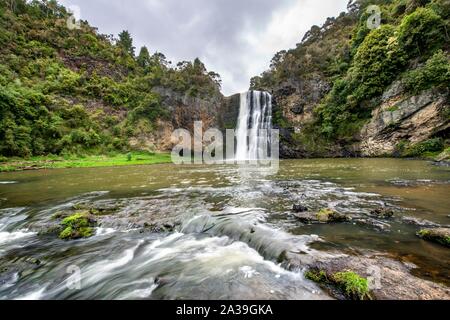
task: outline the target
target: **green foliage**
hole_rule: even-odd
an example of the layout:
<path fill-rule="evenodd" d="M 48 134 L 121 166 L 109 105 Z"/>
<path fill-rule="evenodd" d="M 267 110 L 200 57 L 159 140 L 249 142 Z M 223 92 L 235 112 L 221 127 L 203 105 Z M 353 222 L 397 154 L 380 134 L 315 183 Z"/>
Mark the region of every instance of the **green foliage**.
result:
<path fill-rule="evenodd" d="M 407 143 L 396 147 L 402 150 L 401 156 L 406 157 L 420 157 L 425 156 L 429 153 L 439 153 L 445 149 L 445 144 L 443 138 L 433 138 L 420 143 L 415 144 L 410 146 Z"/>
<path fill-rule="evenodd" d="M 355 93 L 356 103 L 382 93 L 386 86 L 390 84 L 405 64 L 405 55 L 395 35 L 395 30 L 393 26 L 385 25 L 377 29 L 372 30 L 362 43 L 357 52 L 354 59 L 354 67 L 353 74 L 350 75 L 352 82 L 357 81 L 358 85 Z"/>
<path fill-rule="evenodd" d="M 448 55 L 441 50 L 436 53 L 427 61 L 425 65 L 416 69 L 406 73 L 403 79 L 407 90 L 413 94 L 417 94 L 421 91 L 434 87 L 450 87 L 450 59 Z"/>
<path fill-rule="evenodd" d="M 327 283 L 329 280 L 325 271 L 323 270 L 309 270 L 305 273 L 305 277 L 308 279 L 317 283 Z"/>
<path fill-rule="evenodd" d="M 126 53 L 129 54 L 134 57 L 135 53 L 135 48 L 133 45 L 133 40 L 130 34 L 126 29 L 119 34 L 119 39 L 117 42 L 117 46 L 121 49 Z"/>
<path fill-rule="evenodd" d="M 9 0 L 5 3 L 0 1 L 0 155 L 11 157 L 18 156 L 24 158 L 39 155 L 53 154 L 60 155 L 81 155 L 102 152 L 122 152 L 129 149 L 129 141 L 135 133 L 149 135 L 155 130 L 160 119 L 168 119 L 168 111 L 163 105 L 158 94 L 152 93 L 157 86 L 179 92 L 181 97 L 187 94 L 197 97 L 208 98 L 219 93 L 220 79 L 216 73 L 208 72 L 200 60 L 188 63 L 185 68 L 173 68 L 162 53 L 156 53 L 151 56 L 147 49 L 143 46 L 138 57 L 134 57 L 133 41 L 128 31 L 121 32 L 117 41 L 113 37 L 100 34 L 86 22 L 82 22 L 80 30 L 69 30 L 66 23 L 69 13 L 55 1 L 36 1 Z"/>
<path fill-rule="evenodd" d="M 300 145 L 307 154 L 323 155 L 329 149 L 350 145 L 358 141 L 361 128 L 371 117 L 373 109 L 380 105 L 381 95 L 393 81 L 402 78 L 406 88 L 411 93 L 417 93 L 421 90 L 438 87 L 446 88 L 450 82 L 448 76 L 448 50 L 450 23 L 450 3 L 445 0 L 358 0 L 349 6 L 349 12 L 334 18 L 330 18 L 321 26 L 313 26 L 296 48 L 291 50 L 278 52 L 272 60 L 270 69 L 259 76 L 251 79 L 250 88 L 262 90 L 277 90 L 285 96 L 298 95 L 315 107 L 313 121 L 303 126 L 301 134 L 293 134 L 293 140 L 298 142 L 297 149 Z M 372 13 L 367 11 L 369 5 L 378 5 L 381 11 L 381 27 L 371 30 L 367 27 L 367 21 Z M 319 81 L 330 85 L 331 90 L 320 94 L 314 84 L 308 88 L 308 83 Z M 275 116 L 275 122 L 285 129 L 294 126 L 288 121 L 278 121 Z M 279 106 L 286 115 L 289 111 L 287 104 Z M 312 99 L 307 96 L 310 90 L 319 94 Z"/>
<path fill-rule="evenodd" d="M 143 46 L 141 49 L 137 58 L 137 62 L 140 67 L 146 70 L 149 66 L 150 68 L 151 60 L 150 55 L 148 50 L 147 47 Z"/>
<path fill-rule="evenodd" d="M 399 27 L 398 33 L 399 33 L 398 39 L 404 49 L 410 58 L 423 55 L 427 55 L 433 52 L 443 44 L 445 40 L 444 20 L 434 11 L 428 8 L 419 8 L 412 13 L 404 18 Z"/>

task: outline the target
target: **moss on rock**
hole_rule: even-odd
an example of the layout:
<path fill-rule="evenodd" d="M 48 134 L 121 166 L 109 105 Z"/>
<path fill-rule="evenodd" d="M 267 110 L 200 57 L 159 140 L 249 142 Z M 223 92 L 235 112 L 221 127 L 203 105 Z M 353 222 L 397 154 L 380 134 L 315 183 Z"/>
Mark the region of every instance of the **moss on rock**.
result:
<path fill-rule="evenodd" d="M 351 271 L 340 272 L 336 273 L 332 276 L 333 280 L 343 291 L 346 296 L 352 299 L 357 300 L 362 300 L 371 299 L 369 287 L 368 280 Z"/>
<path fill-rule="evenodd" d="M 92 236 L 94 232 L 93 228 L 95 225 L 95 221 L 91 219 L 88 212 L 80 212 L 65 218 L 61 223 L 63 230 L 60 232 L 59 237 L 64 240 L 78 239 L 83 238 L 87 238 Z"/>
<path fill-rule="evenodd" d="M 306 278 L 319 284 L 334 288 L 336 289 L 348 298 L 354 300 L 363 300 L 372 299 L 370 293 L 369 284 L 368 279 L 364 278 L 352 271 L 345 271 L 339 272 L 332 274 L 328 274 L 326 270 L 312 269 L 306 272 L 305 275 Z"/>
<path fill-rule="evenodd" d="M 343 222 L 348 220 L 348 217 L 342 214 L 336 212 L 330 209 L 326 208 L 321 210 L 317 213 L 317 220 L 320 222 L 326 223 L 331 222 Z"/>
<path fill-rule="evenodd" d="M 445 246 L 450 247 L 450 228 L 438 228 L 434 229 L 424 229 L 420 230 L 417 234 L 417 236 L 425 240 L 434 242 Z"/>

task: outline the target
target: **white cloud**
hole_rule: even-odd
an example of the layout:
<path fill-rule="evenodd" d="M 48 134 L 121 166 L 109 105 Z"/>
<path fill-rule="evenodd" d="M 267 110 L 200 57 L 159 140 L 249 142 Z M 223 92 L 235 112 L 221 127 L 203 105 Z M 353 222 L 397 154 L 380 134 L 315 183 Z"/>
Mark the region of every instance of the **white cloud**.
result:
<path fill-rule="evenodd" d="M 221 74 L 223 81 L 223 92 L 227 95 L 247 90 L 250 78 L 261 73 L 268 68 L 270 60 L 277 51 L 294 47 L 313 24 L 321 25 L 327 17 L 336 16 L 346 9 L 347 0 L 238 0 L 137 0 L 133 1 L 117 0 L 93 0 L 89 1 L 75 0 L 61 0 L 63 5 L 78 5 L 81 9 L 82 19 L 86 19 L 102 33 L 117 35 L 123 29 L 129 30 L 134 37 L 136 48 L 145 45 L 152 51 L 163 52 L 171 61 L 191 60 L 197 57 L 204 61 L 208 69 L 213 70 Z"/>

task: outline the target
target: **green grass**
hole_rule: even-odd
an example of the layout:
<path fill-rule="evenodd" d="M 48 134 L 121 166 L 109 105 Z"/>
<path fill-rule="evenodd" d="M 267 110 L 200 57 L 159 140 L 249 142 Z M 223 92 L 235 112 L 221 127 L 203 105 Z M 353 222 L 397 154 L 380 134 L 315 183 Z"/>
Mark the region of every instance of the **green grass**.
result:
<path fill-rule="evenodd" d="M 110 167 L 115 166 L 123 166 L 146 165 L 167 163 L 171 163 L 171 155 L 168 153 L 156 153 L 134 152 L 127 154 L 105 155 L 75 156 L 49 156 L 31 157 L 27 159 L 17 158 L 9 158 L 5 161 L 0 162 L 0 172 L 15 171 L 37 169 L 70 168 Z"/>

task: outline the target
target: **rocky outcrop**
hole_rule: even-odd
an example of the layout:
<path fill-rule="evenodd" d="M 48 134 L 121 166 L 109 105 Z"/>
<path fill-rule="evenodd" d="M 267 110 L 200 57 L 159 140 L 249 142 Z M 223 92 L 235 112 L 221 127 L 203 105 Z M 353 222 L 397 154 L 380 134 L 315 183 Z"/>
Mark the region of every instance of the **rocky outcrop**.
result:
<path fill-rule="evenodd" d="M 272 91 L 273 97 L 276 102 L 275 106 L 280 110 L 283 116 L 292 126 L 295 131 L 299 131 L 303 125 L 313 119 L 313 111 L 316 106 L 329 91 L 331 87 L 330 83 L 326 81 L 323 77 L 318 74 L 316 74 L 308 79 L 300 79 L 297 81 L 291 81 L 283 84 Z"/>
<path fill-rule="evenodd" d="M 394 154 L 397 145 L 403 141 L 413 144 L 418 143 L 445 132 L 450 128 L 449 118 L 444 116 L 444 111 L 449 108 L 449 91 L 427 90 L 416 96 L 408 96 L 404 94 L 402 86 L 400 82 L 396 82 L 383 94 L 380 106 L 372 112 L 372 119 L 361 131 L 361 138 L 360 148 L 362 156 L 375 156 L 390 155 Z"/>

